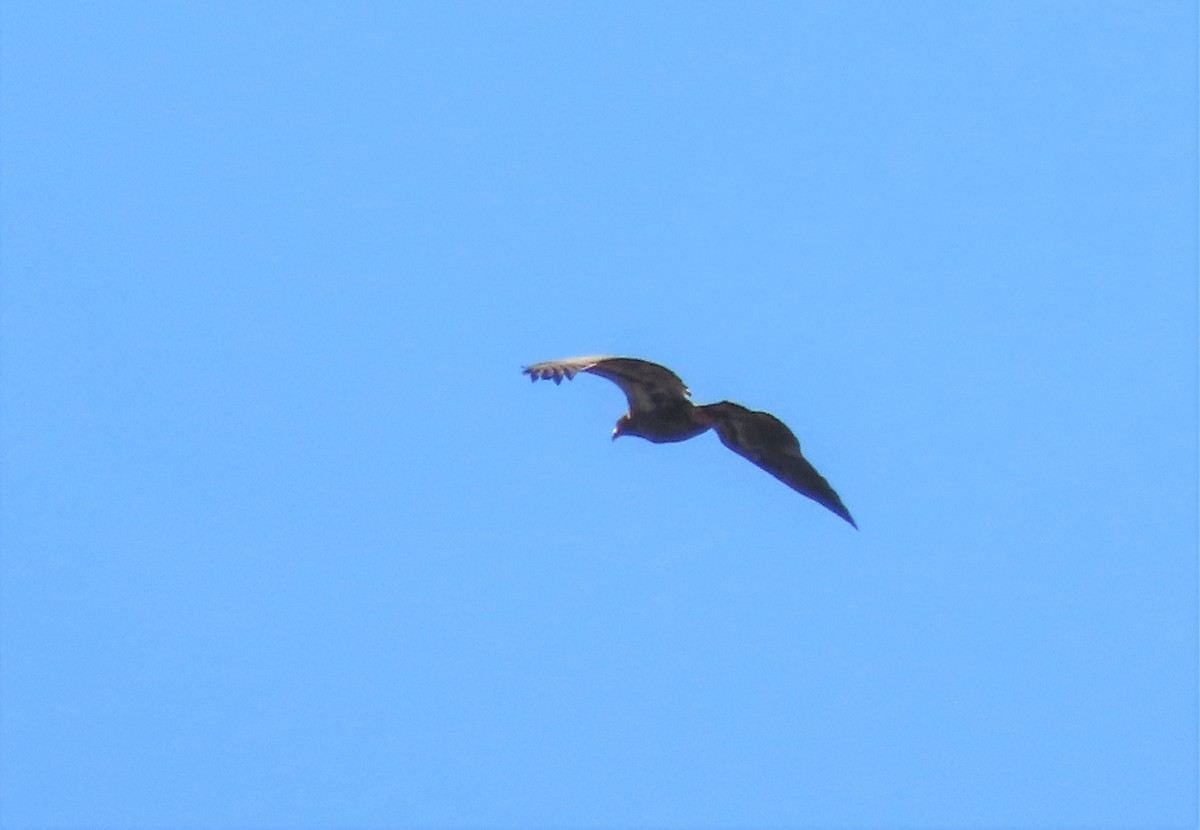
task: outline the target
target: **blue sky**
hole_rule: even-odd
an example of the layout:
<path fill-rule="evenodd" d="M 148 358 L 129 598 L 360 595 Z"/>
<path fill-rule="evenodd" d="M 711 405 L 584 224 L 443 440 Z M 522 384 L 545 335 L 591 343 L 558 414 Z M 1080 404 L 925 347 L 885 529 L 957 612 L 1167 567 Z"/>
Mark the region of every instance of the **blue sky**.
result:
<path fill-rule="evenodd" d="M 0 20 L 0 508 L 0 822 L 6 827 L 793 826 L 1194 827 L 1197 813 L 1197 18 L 1194 3 L 4 3 Z M 724 449 L 713 434 L 671 447 L 607 437 L 625 402 L 602 378 L 532 386 L 518 371 L 535 360 L 598 352 L 648 357 L 679 371 L 699 401 L 732 400 L 781 416 L 857 517 L 859 532 Z"/>

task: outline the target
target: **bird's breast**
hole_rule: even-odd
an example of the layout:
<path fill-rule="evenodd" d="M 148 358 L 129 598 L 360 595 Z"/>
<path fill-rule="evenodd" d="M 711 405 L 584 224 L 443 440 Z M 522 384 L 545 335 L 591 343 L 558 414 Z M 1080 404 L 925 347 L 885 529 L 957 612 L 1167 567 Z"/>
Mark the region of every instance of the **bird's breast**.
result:
<path fill-rule="evenodd" d="M 687 440 L 709 430 L 709 425 L 695 416 L 694 410 L 676 410 L 642 414 L 630 418 L 623 430 L 628 434 L 636 435 L 654 443 L 671 443 Z"/>

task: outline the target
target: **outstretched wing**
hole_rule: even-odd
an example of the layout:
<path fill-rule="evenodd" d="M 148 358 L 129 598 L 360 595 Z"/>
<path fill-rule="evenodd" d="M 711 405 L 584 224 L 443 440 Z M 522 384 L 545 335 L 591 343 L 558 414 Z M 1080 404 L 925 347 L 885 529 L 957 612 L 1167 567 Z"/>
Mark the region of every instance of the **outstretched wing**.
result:
<path fill-rule="evenodd" d="M 579 372 L 591 373 L 611 380 L 621 388 L 627 399 L 631 415 L 651 412 L 660 408 L 676 406 L 682 401 L 686 402 L 690 394 L 682 380 L 670 370 L 658 364 L 634 358 L 599 356 L 585 356 L 536 363 L 524 368 L 523 373 L 530 375 L 532 381 L 548 378 L 559 384 L 563 378 L 571 379 Z"/>
<path fill-rule="evenodd" d="M 856 523 L 837 494 L 829 484 L 802 455 L 797 438 L 785 424 L 769 413 L 751 410 L 730 401 L 698 407 L 710 422 L 725 446 L 746 458 L 798 492 L 818 502 L 857 528 Z"/>

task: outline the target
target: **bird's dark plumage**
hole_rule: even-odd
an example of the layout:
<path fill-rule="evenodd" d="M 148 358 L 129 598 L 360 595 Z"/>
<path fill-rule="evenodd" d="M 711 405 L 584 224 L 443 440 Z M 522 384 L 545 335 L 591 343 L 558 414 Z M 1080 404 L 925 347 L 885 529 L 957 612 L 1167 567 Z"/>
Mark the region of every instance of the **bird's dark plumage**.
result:
<path fill-rule="evenodd" d="M 587 356 L 532 364 L 523 370 L 532 380 L 551 379 L 560 384 L 563 378 L 572 379 L 579 371 L 595 374 L 613 381 L 625 394 L 630 409 L 617 422 L 612 436 L 635 435 L 659 444 L 686 440 L 713 428 L 725 446 L 749 460 L 798 492 L 818 502 L 856 527 L 856 523 L 832 487 L 801 454 L 798 440 L 786 425 L 769 413 L 751 410 L 730 401 L 698 406 L 691 402 L 689 391 L 679 377 L 663 366 L 639 359 L 621 357 Z"/>

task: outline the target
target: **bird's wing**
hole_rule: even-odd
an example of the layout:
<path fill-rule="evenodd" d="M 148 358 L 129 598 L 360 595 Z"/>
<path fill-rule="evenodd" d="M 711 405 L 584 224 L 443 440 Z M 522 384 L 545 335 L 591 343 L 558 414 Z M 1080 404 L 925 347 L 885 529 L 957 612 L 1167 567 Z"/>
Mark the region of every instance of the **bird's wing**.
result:
<path fill-rule="evenodd" d="M 725 446 L 746 458 L 798 492 L 816 501 L 844 519 L 857 529 L 856 523 L 838 495 L 830 485 L 802 455 L 797 438 L 784 423 L 769 413 L 751 410 L 729 401 L 698 407 L 710 422 Z"/>
<path fill-rule="evenodd" d="M 599 356 L 585 356 L 537 363 L 524 368 L 523 373 L 530 375 L 531 380 L 550 379 L 559 384 L 563 378 L 572 379 L 578 372 L 588 372 L 611 380 L 621 388 L 627 399 L 631 414 L 648 412 L 686 401 L 690 394 L 682 380 L 670 370 L 658 364 L 634 358 Z"/>

